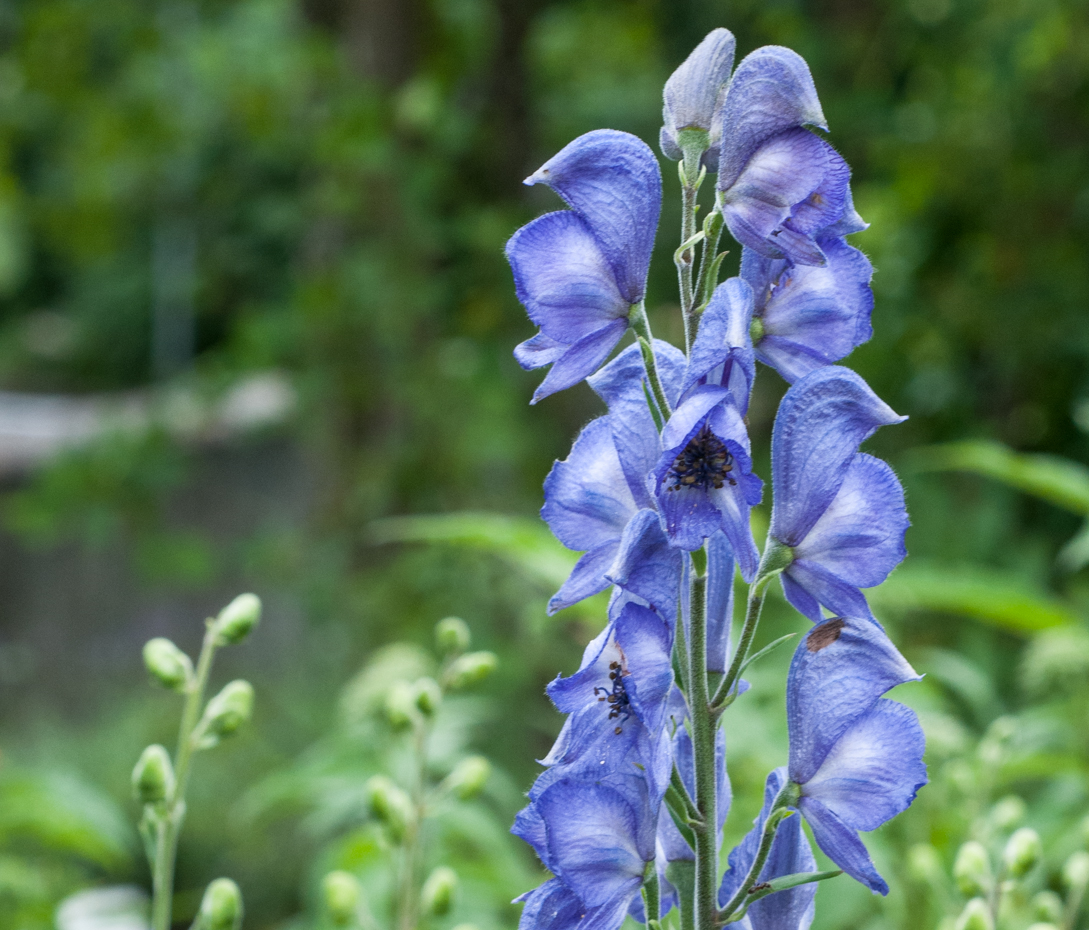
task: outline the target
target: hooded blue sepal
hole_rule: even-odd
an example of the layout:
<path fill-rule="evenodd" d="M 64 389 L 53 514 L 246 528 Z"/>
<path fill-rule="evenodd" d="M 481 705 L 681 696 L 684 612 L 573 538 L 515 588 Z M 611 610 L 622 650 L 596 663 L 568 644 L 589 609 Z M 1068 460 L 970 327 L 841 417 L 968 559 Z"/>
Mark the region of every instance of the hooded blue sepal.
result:
<path fill-rule="evenodd" d="M 754 901 L 749 907 L 745 916 L 739 924 L 747 930 L 808 930 L 814 916 L 814 901 L 817 885 L 808 882 Z M 816 872 L 816 862 L 809 842 L 802 828 L 800 815 L 795 814 L 782 821 L 777 829 L 768 857 L 756 881 L 761 884 L 784 876 Z M 729 868 L 723 878 L 719 892 L 719 904 L 722 908 L 732 899 L 754 863 L 768 816 L 787 779 L 786 768 L 778 768 L 769 774 L 766 783 L 764 805 L 751 830 L 728 856 Z"/>
<path fill-rule="evenodd" d="M 751 285 L 741 278 L 730 278 L 717 287 L 700 318 L 699 327 L 683 382 L 683 390 L 687 391 L 700 382 L 724 387 L 729 390 L 738 409 L 743 416 L 747 413 L 755 374 L 755 358 L 750 331 L 754 308 L 754 295 Z"/>
<path fill-rule="evenodd" d="M 875 892 L 885 894 L 889 889 L 873 864 L 857 832 L 873 830 L 907 808 L 928 778 L 922 758 L 926 743 L 916 715 L 911 709 L 881 696 L 893 686 L 919 678 L 878 625 L 867 619 L 833 618 L 815 626 L 797 648 L 787 680 L 787 713 L 790 744 L 789 779 L 801 788 L 798 807 L 811 826 L 818 845 L 839 867 Z"/>
<path fill-rule="evenodd" d="M 796 265 L 784 259 L 769 259 L 750 249 L 743 249 L 740 276 L 751 285 L 755 297 L 753 350 L 757 359 L 775 369 L 787 382 L 792 383 L 817 368 L 834 363 L 845 357 L 857 346 L 869 340 L 872 334 L 870 319 L 874 301 L 870 285 L 873 269 L 865 255 L 842 240 L 822 238 L 819 243 L 827 259 L 824 266 Z"/>

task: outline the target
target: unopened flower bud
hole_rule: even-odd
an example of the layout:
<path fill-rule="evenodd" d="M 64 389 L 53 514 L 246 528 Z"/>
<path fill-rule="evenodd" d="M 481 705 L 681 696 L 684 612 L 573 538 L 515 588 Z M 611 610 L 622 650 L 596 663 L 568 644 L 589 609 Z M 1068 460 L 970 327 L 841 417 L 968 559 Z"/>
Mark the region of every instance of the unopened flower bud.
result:
<path fill-rule="evenodd" d="M 926 843 L 919 843 L 909 848 L 907 864 L 909 873 L 912 879 L 919 883 L 934 883 L 942 880 L 944 876 L 944 869 L 940 855 L 935 847 Z"/>
<path fill-rule="evenodd" d="M 1072 891 L 1086 888 L 1089 883 L 1089 852 L 1077 851 L 1070 856 L 1063 865 L 1062 876 L 1064 885 Z"/>
<path fill-rule="evenodd" d="M 162 745 L 154 744 L 147 747 L 141 755 L 132 772 L 132 783 L 135 799 L 144 804 L 156 804 L 169 798 L 173 792 L 175 781 L 171 760 L 167 751 Z"/>
<path fill-rule="evenodd" d="M 221 644 L 237 644 L 244 640 L 258 622 L 261 616 L 262 606 L 260 599 L 252 593 L 244 593 L 237 597 L 220 612 L 214 623 L 215 634 Z"/>
<path fill-rule="evenodd" d="M 326 909 L 334 926 L 347 926 L 355 918 L 362 894 L 359 882 L 352 874 L 342 870 L 327 873 L 322 882 L 322 888 Z"/>
<path fill-rule="evenodd" d="M 965 907 L 956 923 L 956 930 L 994 930 L 994 923 L 992 915 L 986 903 L 982 898 L 977 897 L 970 900 Z"/>
<path fill-rule="evenodd" d="M 242 896 L 237 884 L 229 878 L 218 878 L 210 883 L 206 890 L 201 903 L 199 917 L 201 930 L 237 930 L 241 925 L 243 914 Z"/>
<path fill-rule="evenodd" d="M 991 868 L 988 855 L 982 844 L 976 841 L 969 841 L 962 845 L 958 851 L 953 870 L 954 878 L 959 889 L 966 897 L 985 895 L 989 892 L 992 882 Z"/>
<path fill-rule="evenodd" d="M 464 688 L 482 681 L 496 668 L 498 659 L 493 652 L 480 651 L 466 654 L 454 661 L 450 667 L 448 682 L 450 688 L 455 690 Z"/>
<path fill-rule="evenodd" d="M 1042 846 L 1039 836 L 1035 830 L 1026 827 L 1016 830 L 1008 841 L 1003 854 L 1007 872 L 1012 878 L 1021 878 L 1035 867 L 1042 857 Z"/>
<path fill-rule="evenodd" d="M 1055 891 L 1045 890 L 1038 893 L 1032 898 L 1031 905 L 1033 917 L 1037 920 L 1045 923 L 1054 924 L 1061 923 L 1064 909 L 1062 899 Z"/>
<path fill-rule="evenodd" d="M 489 760 L 481 756 L 469 756 L 459 762 L 446 779 L 446 786 L 462 800 L 470 799 L 481 791 L 490 776 L 492 768 Z"/>
<path fill-rule="evenodd" d="M 420 712 L 429 717 L 436 713 L 442 701 L 442 691 L 438 683 L 433 678 L 426 677 L 418 679 L 413 686 L 413 703 Z"/>
<path fill-rule="evenodd" d="M 205 709 L 201 725 L 201 731 L 208 745 L 213 745 L 221 739 L 233 733 L 251 717 L 254 699 L 254 692 L 250 683 L 244 680 L 236 680 L 229 683 L 214 697 L 209 701 Z"/>
<path fill-rule="evenodd" d="M 148 672 L 163 686 L 176 691 L 183 691 L 192 678 L 193 670 L 191 659 L 167 638 L 157 637 L 146 642 L 143 651 L 143 659 Z"/>
<path fill-rule="evenodd" d="M 371 813 L 386 826 L 393 837 L 398 840 L 403 836 L 406 828 L 413 818 L 413 807 L 411 799 L 405 791 L 397 786 L 387 776 L 377 775 L 369 779 L 365 786 L 366 795 Z"/>
<path fill-rule="evenodd" d="M 457 874 L 451 869 L 441 865 L 431 873 L 424 884 L 421 893 L 421 906 L 424 913 L 429 915 L 442 916 L 448 913 L 451 908 L 458 883 Z"/>
<path fill-rule="evenodd" d="M 411 726 L 418 718 L 419 711 L 416 702 L 416 691 L 412 685 L 404 681 L 399 681 L 394 683 L 387 694 L 385 705 L 386 716 L 390 724 L 397 730 Z"/>
<path fill-rule="evenodd" d="M 1021 798 L 1015 795 L 1008 795 L 997 802 L 991 810 L 990 818 L 996 827 L 1001 831 L 1010 830 L 1022 822 L 1026 814 L 1026 804 Z"/>
<path fill-rule="evenodd" d="M 447 617 L 436 624 L 435 631 L 436 643 L 438 650 L 442 655 L 457 654 L 464 652 L 469 648 L 471 641 L 471 635 L 468 625 L 459 617 Z"/>

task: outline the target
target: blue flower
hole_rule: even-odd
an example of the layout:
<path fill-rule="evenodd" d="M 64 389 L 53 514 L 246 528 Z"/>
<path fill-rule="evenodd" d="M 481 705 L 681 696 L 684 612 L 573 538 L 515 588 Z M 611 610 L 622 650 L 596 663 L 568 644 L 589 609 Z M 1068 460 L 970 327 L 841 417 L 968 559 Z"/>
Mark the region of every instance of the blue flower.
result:
<path fill-rule="evenodd" d="M 862 223 L 855 213 L 849 190 L 850 169 L 830 145 L 802 127 L 809 125 L 827 128 L 808 66 L 794 51 L 773 45 L 755 50 L 740 63 L 729 84 L 722 108 L 722 145 L 717 186 L 719 205 L 728 228 L 736 240 L 768 258 L 786 257 L 799 264 L 824 265 L 825 255 L 817 240 L 822 233 L 842 236 Z"/>
<path fill-rule="evenodd" d="M 890 467 L 879 459 L 857 452 L 859 444 L 881 426 L 905 420 L 880 400 L 858 374 L 838 366 L 825 366 L 805 376 L 790 388 L 780 404 L 771 439 L 774 499 L 768 541 L 792 550 L 792 560 L 780 577 L 788 600 L 812 621 L 822 620 L 821 604 L 837 615 L 872 616 L 860 588 L 878 585 L 905 556 L 904 535 L 909 524 L 901 485 Z"/>
<path fill-rule="evenodd" d="M 916 715 L 909 707 L 881 697 L 888 689 L 919 677 L 876 623 L 868 619 L 832 618 L 814 627 L 796 650 L 787 679 L 787 715 L 790 746 L 788 770 L 790 781 L 801 788 L 797 806 L 811 826 L 817 844 L 840 868 L 875 892 L 888 893 L 887 885 L 876 870 L 857 832 L 877 828 L 909 806 L 920 788 L 928 782 L 922 757 L 926 743 Z"/>
<path fill-rule="evenodd" d="M 757 567 L 757 552 L 749 524 L 749 510 L 762 499 L 762 481 L 753 473 L 748 436 L 742 416 L 728 389 L 705 385 L 693 389 L 672 414 L 661 435 L 663 451 L 654 473 L 655 494 L 668 537 L 674 546 L 690 551 L 700 548 L 706 539 L 721 530 L 728 540 L 743 576 L 750 581 Z"/>
<path fill-rule="evenodd" d="M 663 95 L 663 124 L 660 134 L 660 145 L 664 155 L 673 160 L 680 160 L 683 156 L 677 135 L 684 130 L 703 130 L 709 134 L 709 147 L 702 157 L 708 171 L 717 171 L 721 130 L 721 120 L 717 118 L 733 64 L 736 45 L 734 35 L 724 28 L 717 28 L 708 34 L 681 65 L 676 69 L 665 84 Z"/>
<path fill-rule="evenodd" d="M 634 602 L 617 601 L 613 608 L 615 619 L 587 646 L 578 672 L 567 678 L 557 677 L 546 689 L 558 711 L 569 715 L 551 751 L 542 762 L 550 768 L 530 793 L 532 799 L 544 786 L 557 778 L 607 771 L 634 772 L 638 765 L 645 773 L 655 800 L 665 793 L 672 761 L 666 729 L 666 712 L 673 685 L 671 657 L 672 636 L 668 625 L 653 611 Z"/>
<path fill-rule="evenodd" d="M 562 779 L 548 786 L 532 803 L 532 816 L 520 817 L 512 831 L 530 843 L 555 878 L 519 899 L 526 902 L 520 930 L 566 930 L 577 926 L 581 930 L 615 930 L 621 925 L 635 897 L 639 894 L 648 865 L 655 861 L 655 832 L 658 810 L 651 800 L 643 777 L 612 775 L 593 782 Z"/>
<path fill-rule="evenodd" d="M 736 924 L 743 930 L 807 930 L 813 921 L 816 884 L 810 883 L 769 895 L 750 904 L 746 916 Z M 766 781 L 764 805 L 751 830 L 729 856 L 729 869 L 724 876 L 719 891 L 719 906 L 724 907 L 737 892 L 753 865 L 770 811 L 787 781 L 787 770 L 781 767 L 771 772 Z M 786 818 L 778 827 L 767 859 L 756 881 L 760 883 L 791 874 L 816 871 L 816 862 L 810 845 L 801 826 L 801 818 L 795 814 Z"/>
<path fill-rule="evenodd" d="M 751 285 L 740 277 L 727 280 L 717 287 L 700 318 L 697 336 L 693 344 L 682 387 L 686 392 L 698 383 L 717 385 L 729 389 L 735 405 L 743 416 L 747 413 L 755 372 L 755 357 L 751 335 L 751 326 L 754 309 L 754 294 Z"/>
<path fill-rule="evenodd" d="M 547 214 L 519 229 L 507 243 L 506 254 L 512 268 L 517 295 L 541 333 L 518 346 L 514 355 L 524 369 L 553 365 L 534 395 L 533 402 L 578 383 L 600 367 L 626 330 L 631 309 L 642 301 L 661 204 L 661 179 L 657 161 L 648 146 L 633 135 L 611 130 L 595 130 L 574 140 L 526 180 L 525 184 L 547 183 L 572 209 Z"/>
<path fill-rule="evenodd" d="M 828 260 L 824 266 L 798 265 L 783 259 L 768 258 L 750 249 L 743 249 L 740 273 L 755 293 L 755 310 L 753 314 L 753 346 L 756 358 L 777 370 L 786 381 L 792 382 L 817 368 L 839 361 L 872 336 L 870 318 L 873 306 L 873 295 L 870 285 L 873 269 L 865 255 L 839 238 L 822 238 L 817 241 Z"/>

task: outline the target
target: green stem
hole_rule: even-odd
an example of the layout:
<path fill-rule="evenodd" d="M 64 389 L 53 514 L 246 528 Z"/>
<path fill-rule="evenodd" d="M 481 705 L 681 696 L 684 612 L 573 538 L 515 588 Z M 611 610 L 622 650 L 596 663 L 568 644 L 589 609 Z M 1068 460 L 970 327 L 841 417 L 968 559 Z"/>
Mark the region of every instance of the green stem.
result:
<path fill-rule="evenodd" d="M 744 902 L 750 890 L 756 883 L 768 857 L 777 829 L 784 818 L 790 815 L 785 809 L 789 803 L 791 786 L 789 781 L 777 796 L 766 821 L 757 854 L 746 877 L 730 900 L 718 915 L 718 925 L 727 924 Z"/>
<path fill-rule="evenodd" d="M 629 319 L 632 327 L 639 341 L 649 384 L 663 422 L 668 418 L 671 412 L 671 408 L 659 376 L 653 349 L 653 339 L 644 303 L 633 305 Z"/>
<path fill-rule="evenodd" d="M 195 675 L 187 688 L 174 762 L 175 776 L 175 787 L 157 831 L 155 860 L 153 866 L 152 930 L 168 930 L 171 925 L 173 897 L 174 873 L 178 841 L 185 814 L 185 796 L 194 748 L 193 734 L 203 706 L 204 695 L 211 669 L 214 654 L 218 644 L 210 623 L 203 641 Z"/>
<path fill-rule="evenodd" d="M 682 314 L 684 322 L 686 355 L 690 353 L 695 339 L 698 323 L 693 313 L 695 295 L 693 281 L 694 249 L 690 247 L 681 251 L 676 260 Z M 681 243 L 686 243 L 695 235 L 698 188 L 686 182 L 682 188 L 682 222 Z"/>
<path fill-rule="evenodd" d="M 404 844 L 404 870 L 402 876 L 400 911 L 398 923 L 399 930 L 415 930 L 418 922 L 418 870 L 421 847 L 420 841 L 422 825 L 426 811 L 427 746 L 430 727 L 425 719 L 415 730 L 414 751 L 416 765 L 415 782 L 412 793 L 414 816 L 406 830 Z"/>
<path fill-rule="evenodd" d="M 656 865 L 653 860 L 648 866 L 642 890 L 648 930 L 660 927 L 660 893 Z"/>
<path fill-rule="evenodd" d="M 717 915 L 716 900 L 718 872 L 718 845 L 717 841 L 715 732 L 717 719 L 710 706 L 706 665 L 706 575 L 692 576 L 690 592 L 689 655 L 689 702 L 692 724 L 695 778 L 695 804 L 701 822 L 693 825 L 695 840 L 695 861 L 694 922 L 695 930 L 712 930 Z"/>
<path fill-rule="evenodd" d="M 705 238 L 701 244 L 701 253 L 699 270 L 694 290 L 696 306 L 693 312 L 697 317 L 712 295 L 716 284 L 717 270 L 720 263 L 718 259 L 718 248 L 724 223 L 721 212 L 716 210 L 710 213 L 704 223 Z M 712 268 L 716 273 L 712 276 Z"/>

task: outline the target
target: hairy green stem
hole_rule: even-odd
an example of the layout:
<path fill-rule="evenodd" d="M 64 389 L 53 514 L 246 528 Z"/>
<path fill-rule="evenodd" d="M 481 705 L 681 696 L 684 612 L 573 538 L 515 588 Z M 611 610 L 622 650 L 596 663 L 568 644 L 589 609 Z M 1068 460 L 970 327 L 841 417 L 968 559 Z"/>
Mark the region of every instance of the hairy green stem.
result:
<path fill-rule="evenodd" d="M 660 893 L 656 865 L 653 860 L 648 866 L 642 890 L 645 910 L 646 924 L 648 930 L 660 927 Z"/>
<path fill-rule="evenodd" d="M 427 720 L 422 720 L 416 728 L 414 735 L 415 776 L 412 794 L 414 816 L 406 829 L 403 847 L 404 861 L 401 886 L 401 895 L 398 919 L 399 930 L 415 930 L 419 919 L 418 908 L 419 890 L 418 869 L 421 852 L 421 830 L 426 811 L 427 777 L 427 748 L 430 727 Z"/>
<path fill-rule="evenodd" d="M 160 822 L 157 827 L 155 860 L 153 866 L 152 930 L 170 930 L 172 916 L 174 873 L 178 841 L 185 814 L 185 794 L 189 777 L 194 746 L 193 734 L 198 723 L 214 654 L 218 644 L 211 622 L 209 623 L 203 642 L 195 674 L 187 687 L 174 762 L 175 786 Z"/>
<path fill-rule="evenodd" d="M 773 804 L 765 824 L 757 854 L 747 875 L 730 900 L 718 915 L 717 922 L 720 926 L 729 922 L 745 901 L 751 888 L 756 884 L 767 859 L 778 828 L 783 819 L 791 814 L 785 810 L 790 800 L 789 781 L 780 792 Z M 737 914 L 738 919 L 743 914 Z"/>
<path fill-rule="evenodd" d="M 695 804 L 701 822 L 693 825 L 695 840 L 695 861 L 694 922 L 695 930 L 712 930 L 717 915 L 716 900 L 718 872 L 718 859 L 715 736 L 717 717 L 710 706 L 706 665 L 706 575 L 693 575 L 690 586 L 689 661 L 689 705 L 691 714 L 695 777 Z"/>
<path fill-rule="evenodd" d="M 638 338 L 651 391 L 659 410 L 662 422 L 666 420 L 671 412 L 671 408 L 660 379 L 653 349 L 653 339 L 644 303 L 640 303 L 633 306 L 629 317 L 630 324 Z"/>

